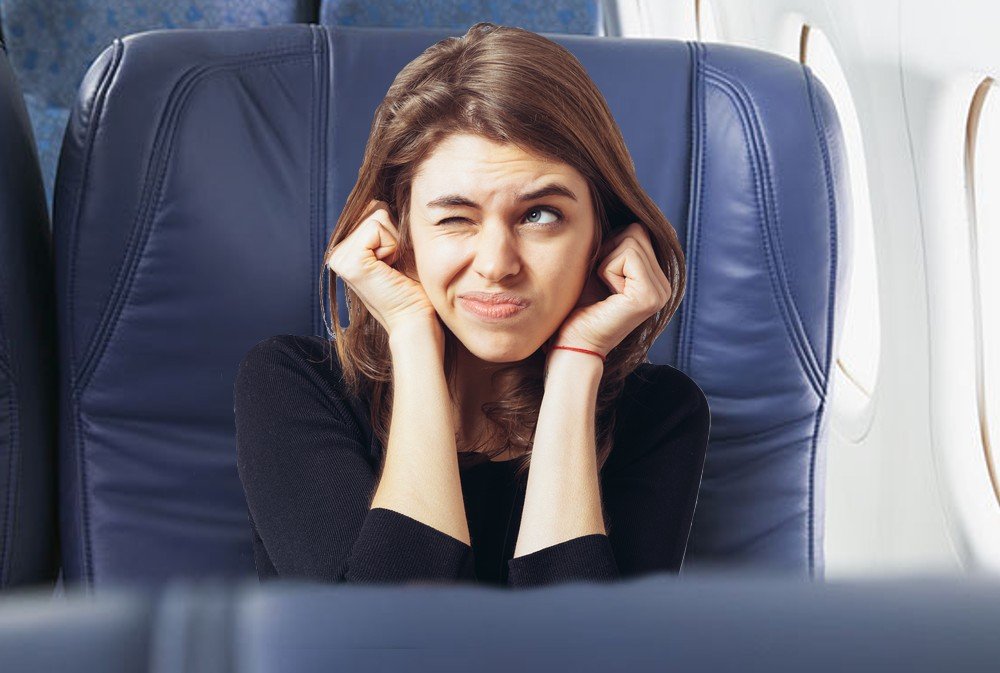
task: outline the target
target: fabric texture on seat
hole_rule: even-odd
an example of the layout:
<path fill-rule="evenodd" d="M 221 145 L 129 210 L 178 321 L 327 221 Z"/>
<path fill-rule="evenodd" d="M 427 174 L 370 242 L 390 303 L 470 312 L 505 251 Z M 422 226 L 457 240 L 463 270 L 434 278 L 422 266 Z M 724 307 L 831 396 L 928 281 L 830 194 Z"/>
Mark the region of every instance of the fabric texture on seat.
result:
<path fill-rule="evenodd" d="M 418 0 L 323 0 L 320 9 L 320 22 L 327 25 L 362 27 L 427 28 L 449 28 L 463 31 L 476 22 L 483 21 L 515 26 L 542 33 L 564 33 L 598 35 L 605 34 L 605 6 L 597 0 Z"/>

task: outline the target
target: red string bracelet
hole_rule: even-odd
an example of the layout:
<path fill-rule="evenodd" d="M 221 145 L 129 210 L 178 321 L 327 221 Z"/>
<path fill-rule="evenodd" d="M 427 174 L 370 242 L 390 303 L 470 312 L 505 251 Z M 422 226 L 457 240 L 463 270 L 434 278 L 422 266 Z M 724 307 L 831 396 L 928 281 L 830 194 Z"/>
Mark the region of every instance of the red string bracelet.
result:
<path fill-rule="evenodd" d="M 591 354 L 601 358 L 602 362 L 606 362 L 606 357 L 596 352 L 590 350 L 579 348 L 567 346 L 553 346 L 550 350 L 559 349 L 564 349 L 578 352 Z M 550 349 L 547 344 L 543 346 L 543 350 L 547 353 Z"/>

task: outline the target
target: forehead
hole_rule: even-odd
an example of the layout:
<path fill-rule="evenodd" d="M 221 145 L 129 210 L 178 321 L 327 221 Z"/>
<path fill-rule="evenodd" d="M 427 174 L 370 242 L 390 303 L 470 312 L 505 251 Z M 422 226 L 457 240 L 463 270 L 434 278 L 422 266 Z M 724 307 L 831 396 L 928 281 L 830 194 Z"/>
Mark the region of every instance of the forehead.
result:
<path fill-rule="evenodd" d="M 586 180 L 577 170 L 568 164 L 528 152 L 512 144 L 500 144 L 476 135 L 454 134 L 441 141 L 415 171 L 412 188 L 417 195 L 433 197 L 439 192 L 455 192 L 471 196 L 511 192 L 557 177 L 581 198 L 586 192 Z"/>

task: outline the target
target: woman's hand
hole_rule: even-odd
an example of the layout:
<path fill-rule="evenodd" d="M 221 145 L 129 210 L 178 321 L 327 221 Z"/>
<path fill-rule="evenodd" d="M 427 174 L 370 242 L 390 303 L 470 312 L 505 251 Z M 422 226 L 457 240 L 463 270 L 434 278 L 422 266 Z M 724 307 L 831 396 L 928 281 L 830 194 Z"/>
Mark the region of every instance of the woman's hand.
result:
<path fill-rule="evenodd" d="M 563 345 L 593 350 L 605 356 L 638 326 L 665 306 L 671 297 L 672 289 L 657 260 L 646 230 L 640 223 L 632 223 L 602 244 L 598 265 L 587 281 L 576 306 L 557 331 L 551 342 L 552 346 Z M 601 281 L 612 289 L 610 293 Z"/>
<path fill-rule="evenodd" d="M 382 201 L 372 200 L 369 205 L 368 214 L 360 225 L 333 249 L 327 264 L 362 300 L 372 314 L 390 334 L 400 325 L 417 323 L 439 328 L 437 314 L 420 283 L 392 266 L 398 259 L 399 232 L 389 212 L 388 204 Z"/>

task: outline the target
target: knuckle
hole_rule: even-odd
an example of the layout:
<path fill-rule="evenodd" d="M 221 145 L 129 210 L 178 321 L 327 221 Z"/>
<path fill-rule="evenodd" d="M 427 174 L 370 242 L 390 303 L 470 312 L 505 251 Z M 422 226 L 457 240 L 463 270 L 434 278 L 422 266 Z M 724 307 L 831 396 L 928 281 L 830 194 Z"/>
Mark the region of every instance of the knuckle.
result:
<path fill-rule="evenodd" d="M 379 209 L 369 216 L 368 221 L 372 227 L 378 229 L 380 224 L 382 229 L 386 230 L 390 235 L 395 236 L 395 229 L 388 211 L 383 209 Z"/>

